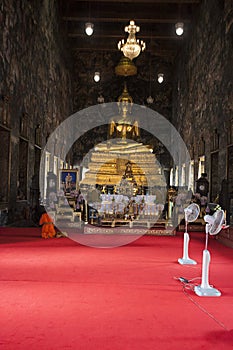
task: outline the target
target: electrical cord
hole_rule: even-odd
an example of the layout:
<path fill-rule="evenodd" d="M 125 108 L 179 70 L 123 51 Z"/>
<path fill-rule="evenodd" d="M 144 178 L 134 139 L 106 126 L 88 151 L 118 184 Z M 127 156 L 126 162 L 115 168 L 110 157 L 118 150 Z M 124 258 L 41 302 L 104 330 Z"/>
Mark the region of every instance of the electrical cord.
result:
<path fill-rule="evenodd" d="M 174 277 L 174 278 L 182 283 L 182 290 L 185 296 L 195 305 L 203 312 L 208 316 L 214 320 L 218 325 L 224 329 L 224 330 L 229 331 L 229 330 L 222 322 L 217 319 L 209 312 L 196 301 L 189 295 L 187 291 L 193 291 L 194 293 L 194 289 L 197 284 L 193 283 L 192 282 L 196 280 L 201 280 L 201 278 L 200 277 L 196 277 L 189 280 L 183 277 Z"/>

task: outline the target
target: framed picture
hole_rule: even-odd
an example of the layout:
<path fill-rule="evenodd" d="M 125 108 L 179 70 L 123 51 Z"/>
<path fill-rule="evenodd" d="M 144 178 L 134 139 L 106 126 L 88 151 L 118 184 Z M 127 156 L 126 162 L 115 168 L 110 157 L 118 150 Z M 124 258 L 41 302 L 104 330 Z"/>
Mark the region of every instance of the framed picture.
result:
<path fill-rule="evenodd" d="M 60 190 L 62 190 L 66 193 L 70 193 L 72 191 L 76 190 L 78 187 L 79 174 L 79 170 L 77 169 L 61 169 L 63 170 L 59 170 L 59 183 L 58 185 Z"/>

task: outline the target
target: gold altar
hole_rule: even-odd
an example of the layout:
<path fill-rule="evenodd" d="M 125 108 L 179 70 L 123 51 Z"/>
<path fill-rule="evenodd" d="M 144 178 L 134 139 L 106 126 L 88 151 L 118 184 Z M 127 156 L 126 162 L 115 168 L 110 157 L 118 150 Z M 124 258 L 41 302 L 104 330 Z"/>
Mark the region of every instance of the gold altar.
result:
<path fill-rule="evenodd" d="M 122 94 L 118 99 L 119 115 L 109 121 L 109 128 L 107 140 L 95 146 L 94 151 L 91 152 L 90 161 L 88 165 L 88 170 L 85 174 L 85 178 L 80 181 L 80 188 L 95 188 L 97 187 L 106 188 L 106 186 L 115 186 L 115 192 L 116 186 L 120 183 L 126 169 L 127 163 L 130 162 L 131 171 L 134 177 L 134 180 L 137 185 L 138 190 L 143 192 L 143 188 L 166 187 L 164 177 L 161 173 L 161 167 L 154 154 L 150 146 L 137 141 L 139 137 L 139 127 L 138 122 L 131 117 L 131 110 L 133 102 L 132 98 L 129 94 L 125 85 Z"/>
<path fill-rule="evenodd" d="M 89 154 L 89 158 L 88 169 L 85 173 L 85 177 L 80 181 L 80 189 L 88 203 L 89 210 L 88 217 L 91 224 L 114 227 L 127 225 L 131 228 L 135 225 L 150 228 L 161 218 L 166 198 L 166 182 L 159 163 L 150 146 L 137 141 L 140 133 L 138 122 L 131 117 L 131 109 L 133 102 L 129 95 L 125 84 L 122 95 L 118 98 L 119 115 L 109 121 L 109 128 L 107 137 L 107 141 L 97 144 Z"/>

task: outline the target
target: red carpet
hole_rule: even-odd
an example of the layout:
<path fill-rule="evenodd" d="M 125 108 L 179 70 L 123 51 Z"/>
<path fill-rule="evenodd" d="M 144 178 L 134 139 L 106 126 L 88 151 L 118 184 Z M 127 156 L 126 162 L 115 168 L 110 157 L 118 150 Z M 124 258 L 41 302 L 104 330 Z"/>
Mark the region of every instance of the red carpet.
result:
<path fill-rule="evenodd" d="M 167 237 L 145 236 L 126 246 L 108 249 L 100 249 L 83 246 L 67 238 L 44 240 L 40 239 L 40 229 L 16 228 L 0 228 L 1 299 L 0 322 L 0 349 L 14 350 L 25 349 L 132 350 L 156 349 L 160 350 L 193 349 L 229 350 L 233 348 L 233 249 L 222 246 L 211 236 L 208 247 L 211 254 L 210 275 L 210 284 L 222 291 L 222 297 L 198 297 L 192 290 L 184 289 L 182 283 L 174 279 L 181 276 L 190 279 L 201 276 L 202 254 L 205 237 L 203 233 L 190 233 L 189 255 L 199 263 L 195 266 L 180 266 L 176 260 L 182 256 L 183 234 Z M 200 280 L 193 281 L 199 285 Z"/>

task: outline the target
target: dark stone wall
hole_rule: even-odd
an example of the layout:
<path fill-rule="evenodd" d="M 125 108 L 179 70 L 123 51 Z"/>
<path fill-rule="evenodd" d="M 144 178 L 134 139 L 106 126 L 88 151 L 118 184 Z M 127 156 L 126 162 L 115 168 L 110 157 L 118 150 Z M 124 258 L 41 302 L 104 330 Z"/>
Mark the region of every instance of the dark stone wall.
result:
<path fill-rule="evenodd" d="M 195 161 L 195 176 L 197 176 L 198 156 L 206 155 L 206 169 L 210 181 L 215 183 L 216 193 L 220 191 L 222 179 L 227 178 L 227 148 L 232 141 L 232 137 L 229 133 L 230 126 L 232 122 L 233 112 L 233 71 L 232 67 L 233 49 L 233 15 L 232 2 L 227 0 L 204 0 L 201 4 L 196 18 L 196 22 L 188 29 L 190 38 L 179 55 L 176 73 L 176 78 L 173 93 L 173 112 L 172 121 L 179 131 L 188 147 L 191 156 Z M 211 179 L 211 153 L 215 151 L 218 152 L 218 159 L 217 172 Z"/>
<path fill-rule="evenodd" d="M 11 139 L 9 161 L 9 189 L 8 203 L 10 216 L 13 220 L 16 207 L 17 193 L 20 175 L 19 153 L 20 137 L 28 143 L 28 156 L 24 164 L 27 168 L 27 176 L 26 183 L 27 191 L 24 195 L 25 199 L 29 200 L 31 179 L 37 169 L 35 169 L 35 142 L 40 148 L 45 145 L 47 136 L 54 130 L 59 123 L 73 112 L 73 102 L 71 76 L 70 71 L 72 64 L 66 55 L 67 49 L 64 43 L 63 34 L 60 30 L 60 19 L 57 6 L 58 2 L 54 0 L 35 1 L 11 0 L 2 0 L 0 7 L 0 23 L 1 27 L 0 46 L 0 78 L 1 110 L 0 123 L 4 129 L 9 130 Z M 36 142 L 35 137 L 36 128 L 40 126 Z"/>

